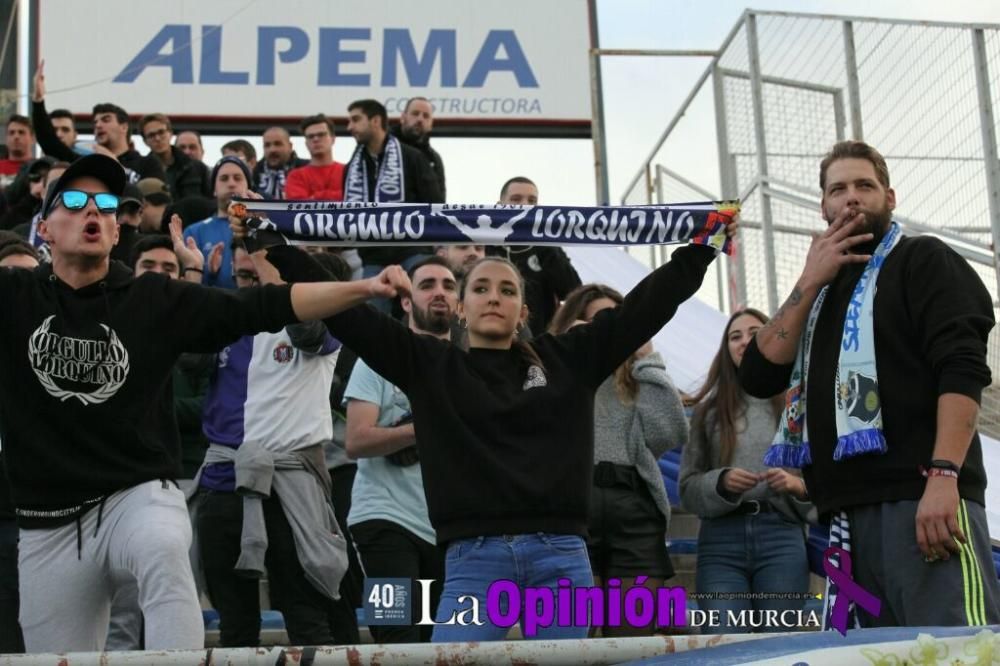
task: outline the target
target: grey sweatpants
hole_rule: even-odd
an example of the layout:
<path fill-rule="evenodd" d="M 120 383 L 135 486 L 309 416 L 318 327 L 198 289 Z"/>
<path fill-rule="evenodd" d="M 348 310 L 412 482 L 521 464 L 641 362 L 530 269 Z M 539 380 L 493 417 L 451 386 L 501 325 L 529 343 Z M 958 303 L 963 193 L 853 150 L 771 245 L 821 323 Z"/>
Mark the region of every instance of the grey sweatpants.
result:
<path fill-rule="evenodd" d="M 852 577 L 857 583 L 880 599 L 882 603 L 880 615 L 875 619 L 859 608 L 858 621 L 865 627 L 896 626 L 974 626 L 1000 623 L 1000 585 L 994 568 L 984 506 L 961 499 L 958 520 L 968 542 L 960 555 L 952 554 L 947 561 L 925 562 L 916 540 L 915 517 L 918 501 L 902 501 L 860 506 L 847 509 L 850 524 Z"/>
<path fill-rule="evenodd" d="M 201 649 L 204 645 L 204 625 L 189 559 L 191 528 L 184 494 L 171 483 L 150 481 L 109 496 L 102 510 L 92 509 L 81 518 L 82 542 L 78 550 L 77 522 L 56 528 L 20 530 L 19 569 L 21 592 L 20 618 L 27 652 L 101 651 L 105 645 L 112 597 L 116 589 L 133 577 L 138 586 L 138 600 L 146 622 L 146 649 Z"/>

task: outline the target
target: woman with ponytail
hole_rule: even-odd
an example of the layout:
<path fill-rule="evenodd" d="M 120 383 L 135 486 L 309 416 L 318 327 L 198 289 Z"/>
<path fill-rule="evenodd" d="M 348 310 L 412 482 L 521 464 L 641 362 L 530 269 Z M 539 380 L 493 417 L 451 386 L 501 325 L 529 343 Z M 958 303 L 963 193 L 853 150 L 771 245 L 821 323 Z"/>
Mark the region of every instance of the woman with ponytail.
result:
<path fill-rule="evenodd" d="M 684 450 L 679 481 L 682 507 L 700 517 L 696 585 L 698 594 L 744 594 L 743 598 L 702 597 L 697 601 L 701 610 L 718 611 L 720 626 L 702 628 L 707 633 L 736 633 L 748 631 L 748 627 L 730 626 L 728 611 L 795 610 L 802 608 L 803 598 L 748 598 L 751 593 L 808 593 L 809 574 L 805 543 L 805 523 L 816 518 L 801 476 L 782 469 L 764 467 L 763 458 L 774 437 L 783 404 L 781 394 L 769 399 L 753 398 L 742 391 L 737 374 L 744 352 L 754 334 L 769 320 L 758 310 L 748 308 L 732 314 L 705 383 L 692 401 L 696 406 L 691 425 L 690 440 Z"/>
<path fill-rule="evenodd" d="M 527 318 L 523 280 L 512 263 L 496 257 L 483 258 L 469 269 L 460 287 L 458 314 L 468 334 L 469 350 L 429 336 L 421 336 L 369 307 L 357 307 L 325 321 L 330 331 L 380 375 L 406 393 L 410 401 L 429 514 L 439 543 L 446 548 L 446 573 L 433 641 L 503 640 L 509 627 L 492 624 L 486 613 L 488 588 L 496 581 L 507 579 L 519 587 L 548 587 L 556 594 L 565 587 L 591 586 L 593 581 L 585 540 L 593 475 L 594 393 L 603 382 L 673 316 L 679 305 L 695 293 L 717 252 L 709 246 L 691 245 L 675 250 L 670 262 L 654 271 L 628 294 L 621 306 L 597 313 L 591 322 L 558 335 L 543 334 L 526 343 L 516 339 Z M 585 638 L 589 628 L 552 624 L 524 631 L 529 639 Z M 268 250 L 268 257 L 291 281 L 303 265 L 303 254 L 281 247 Z M 471 597 L 478 601 L 480 624 L 471 623 Z M 524 619 L 516 607 L 503 612 Z M 386 291 L 372 285 L 372 293 Z"/>
<path fill-rule="evenodd" d="M 587 545 L 596 585 L 606 587 L 610 579 L 621 579 L 622 593 L 639 583 L 654 591 L 675 574 L 665 541 L 670 518 L 670 507 L 657 459 L 670 448 L 682 446 L 688 441 L 688 425 L 681 397 L 667 374 L 662 357 L 646 342 L 608 377 L 596 391 L 594 410 L 594 463 L 589 530 Z M 602 284 L 586 284 L 570 293 L 550 324 L 550 332 L 558 335 L 577 325 L 589 322 L 602 311 L 620 306 L 625 300 L 617 290 Z M 603 626 L 600 635 L 607 637 L 652 635 L 656 627 L 652 623 L 648 626 Z"/>

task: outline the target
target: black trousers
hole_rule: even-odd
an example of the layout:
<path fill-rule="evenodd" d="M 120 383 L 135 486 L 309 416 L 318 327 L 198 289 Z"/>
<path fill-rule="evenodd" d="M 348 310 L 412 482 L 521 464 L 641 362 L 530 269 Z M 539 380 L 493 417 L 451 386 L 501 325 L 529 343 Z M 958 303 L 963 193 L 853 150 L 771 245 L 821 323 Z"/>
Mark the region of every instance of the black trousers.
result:
<path fill-rule="evenodd" d="M 332 483 L 332 499 L 335 516 L 341 529 L 345 534 L 347 539 L 348 569 L 340 584 L 341 600 L 333 602 L 333 621 L 338 630 L 339 644 L 360 644 L 360 638 L 357 622 L 357 611 L 361 606 L 361 597 L 363 582 L 363 574 L 347 523 L 347 519 L 350 509 L 353 484 L 357 469 L 357 464 L 345 464 L 329 470 Z"/>
<path fill-rule="evenodd" d="M 19 623 L 18 528 L 16 522 L 12 519 L 0 520 L 0 653 L 23 653 L 25 648 Z"/>
<path fill-rule="evenodd" d="M 234 493 L 216 492 L 201 489 L 202 497 L 196 525 L 208 595 L 220 617 L 220 642 L 223 647 L 256 647 L 260 639 L 259 581 L 236 575 L 233 569 L 239 557 L 242 526 L 243 499 Z M 336 632 L 332 618 L 333 602 L 309 583 L 299 562 L 292 532 L 278 498 L 274 494 L 262 503 L 269 544 L 265 558 L 272 604 L 283 614 L 290 645 L 334 645 Z"/>
<path fill-rule="evenodd" d="M 370 578 L 393 577 L 410 578 L 414 613 L 413 622 L 419 621 L 422 598 L 421 588 L 415 579 L 432 579 L 436 581 L 431 587 L 430 609 L 434 617 L 440 599 L 445 573 L 445 554 L 444 550 L 425 541 L 396 523 L 385 520 L 367 520 L 352 526 L 351 531 L 361 559 L 365 576 Z M 433 626 L 386 626 L 370 626 L 374 640 L 378 643 L 405 643 L 430 642 Z"/>

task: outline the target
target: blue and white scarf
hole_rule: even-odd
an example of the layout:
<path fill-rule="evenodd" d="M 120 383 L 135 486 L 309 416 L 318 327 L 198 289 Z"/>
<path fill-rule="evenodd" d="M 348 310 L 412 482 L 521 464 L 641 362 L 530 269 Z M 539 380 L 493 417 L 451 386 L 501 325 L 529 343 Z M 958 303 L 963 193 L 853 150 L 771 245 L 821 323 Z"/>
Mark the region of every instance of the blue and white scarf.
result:
<path fill-rule="evenodd" d="M 264 165 L 256 176 L 257 181 L 255 191 L 268 199 L 283 199 L 286 185 L 287 176 L 292 167 L 293 162 L 295 158 L 293 154 L 292 160 L 278 168 L 272 168 L 265 163 Z"/>
<path fill-rule="evenodd" d="M 894 222 L 879 244 L 854 288 L 845 318 L 835 386 L 837 442 L 833 457 L 834 461 L 870 453 L 885 453 L 886 445 L 882 426 L 881 405 L 876 366 L 874 332 L 874 301 L 879 273 L 886 258 L 902 236 L 899 225 Z M 785 406 L 774 441 L 764 457 L 767 466 L 800 468 L 811 464 L 806 406 L 806 384 L 812 340 L 819 314 L 829 288 L 823 288 L 813 304 L 802 337 L 785 398 Z"/>
<path fill-rule="evenodd" d="M 245 207 L 251 234 L 265 231 L 276 232 L 289 244 L 339 246 L 486 244 L 491 245 L 554 245 L 622 246 L 685 243 L 708 245 L 731 255 L 733 246 L 725 231 L 739 209 L 739 202 L 708 202 L 653 206 L 615 206 L 601 207 L 446 204 L 366 203 L 315 201 L 276 201 L 233 199 Z"/>
<path fill-rule="evenodd" d="M 383 157 L 378 166 L 374 196 L 369 190 L 367 161 L 364 156 L 365 146 L 359 144 L 347 167 L 345 186 L 344 201 L 353 202 L 375 202 L 386 203 L 403 202 L 405 195 L 405 180 L 402 156 L 403 150 L 399 141 L 395 136 L 387 135 Z"/>

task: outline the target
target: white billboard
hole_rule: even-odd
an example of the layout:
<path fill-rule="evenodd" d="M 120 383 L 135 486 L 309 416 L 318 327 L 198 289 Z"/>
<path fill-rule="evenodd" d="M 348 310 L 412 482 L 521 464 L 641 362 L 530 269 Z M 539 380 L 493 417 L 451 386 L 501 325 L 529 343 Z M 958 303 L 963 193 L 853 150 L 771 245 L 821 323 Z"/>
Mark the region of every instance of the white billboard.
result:
<path fill-rule="evenodd" d="M 349 102 L 362 98 L 379 99 L 395 117 L 410 96 L 429 97 L 443 124 L 574 127 L 588 131 L 591 116 L 588 53 L 590 47 L 587 0 L 420 0 L 370 0 L 362 3 L 333 0 L 99 0 L 39 0 L 37 4 L 37 57 L 46 61 L 47 106 L 87 115 L 94 103 L 112 101 L 134 115 L 160 111 L 177 119 L 222 124 L 226 122 L 288 122 L 318 112 L 344 118 Z"/>

